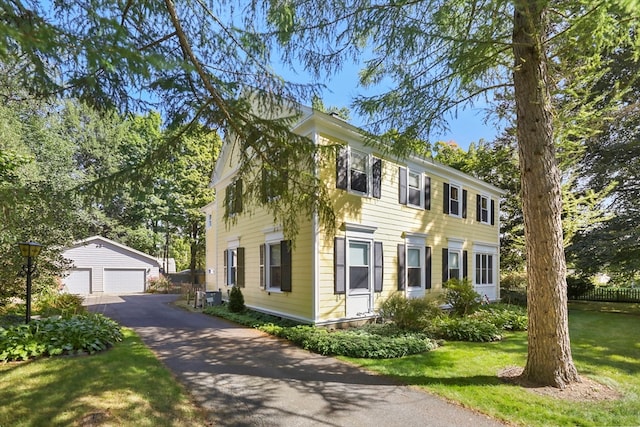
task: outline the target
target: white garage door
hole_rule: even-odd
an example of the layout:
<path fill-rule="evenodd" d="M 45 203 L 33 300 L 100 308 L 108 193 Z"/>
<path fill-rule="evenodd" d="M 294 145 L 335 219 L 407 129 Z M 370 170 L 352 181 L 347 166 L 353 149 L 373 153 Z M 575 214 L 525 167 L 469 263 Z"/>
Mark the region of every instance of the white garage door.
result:
<path fill-rule="evenodd" d="M 91 269 L 74 269 L 70 271 L 69 276 L 63 279 L 65 286 L 66 291 L 72 294 L 89 294 L 91 291 Z"/>
<path fill-rule="evenodd" d="M 104 292 L 112 294 L 120 294 L 144 292 L 145 288 L 145 270 L 143 269 L 138 270 L 134 269 L 104 269 Z"/>

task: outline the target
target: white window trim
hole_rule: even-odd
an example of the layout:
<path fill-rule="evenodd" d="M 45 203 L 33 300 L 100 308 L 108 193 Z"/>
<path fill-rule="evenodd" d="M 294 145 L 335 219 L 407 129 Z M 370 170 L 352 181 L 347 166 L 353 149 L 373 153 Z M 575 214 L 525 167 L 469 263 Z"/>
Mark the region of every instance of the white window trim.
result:
<path fill-rule="evenodd" d="M 347 149 L 348 156 L 347 179 L 347 190 L 348 192 L 362 196 L 372 196 L 373 174 L 373 155 L 365 151 L 348 146 Z M 352 151 L 354 151 L 365 156 L 366 169 L 365 173 L 366 177 L 366 183 L 367 191 L 363 192 L 356 190 L 352 189 L 352 184 L 351 173 L 353 165 Z"/>
<path fill-rule="evenodd" d="M 278 293 L 282 292 L 281 287 L 273 287 L 271 283 L 271 245 L 278 243 L 284 240 L 284 234 L 279 227 L 268 229 L 269 231 L 265 233 L 264 268 L 264 279 L 265 291 L 270 292 Z M 281 261 L 281 269 L 282 267 L 282 259 Z"/>
<path fill-rule="evenodd" d="M 346 290 L 349 295 L 366 295 L 372 293 L 374 284 L 373 248 L 374 242 L 372 234 L 370 238 L 347 236 L 345 244 L 346 250 L 345 258 L 346 272 Z M 351 290 L 351 279 L 350 270 L 352 266 L 350 258 L 350 247 L 351 243 L 364 243 L 368 245 L 368 286 L 366 290 Z"/>
<path fill-rule="evenodd" d="M 499 276 L 498 267 L 498 247 L 494 245 L 488 244 L 473 244 L 473 266 L 472 264 L 473 272 L 473 285 L 476 287 L 495 287 L 498 283 L 498 274 Z M 493 271 L 492 283 L 482 284 L 476 284 L 476 255 L 492 255 L 492 273 Z"/>
<path fill-rule="evenodd" d="M 452 238 L 448 238 L 448 256 L 451 257 L 451 253 L 458 253 L 459 268 L 458 266 L 459 274 L 459 279 L 462 280 L 463 278 L 463 250 L 464 240 L 460 239 Z M 447 278 L 451 280 L 450 272 L 451 268 L 450 263 L 450 258 L 447 261 L 448 269 L 447 274 Z"/>
<path fill-rule="evenodd" d="M 449 205 L 449 215 L 458 218 L 462 218 L 462 204 L 463 190 L 462 185 L 455 182 L 449 182 L 449 194 L 445 196 L 447 197 L 447 202 Z M 458 200 L 457 198 L 458 206 L 458 214 L 452 213 L 452 204 L 451 206 L 452 200 L 451 195 L 453 188 L 457 188 L 458 192 Z"/>
<path fill-rule="evenodd" d="M 424 174 L 413 169 L 407 166 L 406 173 L 406 184 L 407 182 L 406 188 L 407 192 L 406 196 L 407 206 L 424 209 L 424 202 L 425 196 L 424 191 Z M 411 203 L 410 198 L 410 176 L 412 173 L 418 175 L 419 180 L 418 185 L 418 191 L 420 195 L 420 201 L 418 205 Z"/>
<path fill-rule="evenodd" d="M 482 199 L 486 199 L 487 201 L 487 220 L 485 221 L 482 220 L 482 210 L 481 206 L 479 207 L 480 211 L 480 223 L 490 225 L 491 223 L 491 200 L 492 200 L 490 196 L 485 194 L 479 194 L 480 198 L 480 203 L 482 203 Z"/>

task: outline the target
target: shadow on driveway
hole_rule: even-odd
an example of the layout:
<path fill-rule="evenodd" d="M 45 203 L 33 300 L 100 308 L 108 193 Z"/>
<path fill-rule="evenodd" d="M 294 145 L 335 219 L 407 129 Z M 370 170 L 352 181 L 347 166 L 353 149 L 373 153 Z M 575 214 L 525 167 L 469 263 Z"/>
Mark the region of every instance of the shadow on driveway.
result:
<path fill-rule="evenodd" d="M 143 340 L 178 378 L 201 406 L 208 410 L 214 425 L 225 426 L 469 426 L 475 427 L 504 425 L 485 416 L 463 408 L 411 387 L 401 385 L 386 377 L 366 372 L 339 360 L 314 354 L 256 330 L 239 326 L 221 319 L 175 307 L 172 303 L 177 299 L 176 295 L 89 296 L 85 302 L 91 311 L 102 313 L 137 332 Z"/>

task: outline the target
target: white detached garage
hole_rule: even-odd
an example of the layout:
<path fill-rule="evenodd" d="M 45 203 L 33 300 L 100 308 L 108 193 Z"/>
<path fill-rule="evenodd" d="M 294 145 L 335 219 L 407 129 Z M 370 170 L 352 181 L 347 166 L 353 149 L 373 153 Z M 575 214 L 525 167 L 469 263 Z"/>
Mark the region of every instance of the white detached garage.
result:
<path fill-rule="evenodd" d="M 73 262 L 73 267 L 63 281 L 67 292 L 77 294 L 88 294 L 97 293 L 120 294 L 145 292 L 146 282 L 149 277 L 159 276 L 160 266 L 157 259 L 147 254 L 100 236 L 93 236 L 76 243 L 62 252 L 63 256 Z"/>

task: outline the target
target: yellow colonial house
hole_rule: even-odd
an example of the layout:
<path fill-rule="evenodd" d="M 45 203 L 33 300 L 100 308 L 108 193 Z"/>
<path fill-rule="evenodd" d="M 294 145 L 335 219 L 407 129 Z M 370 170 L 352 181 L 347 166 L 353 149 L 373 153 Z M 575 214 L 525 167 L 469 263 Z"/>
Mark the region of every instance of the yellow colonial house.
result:
<path fill-rule="evenodd" d="M 235 181 L 231 142 L 225 142 L 210 185 L 216 190 L 216 200 L 203 208 L 206 216 L 206 290 L 220 290 L 225 300 L 232 286 L 240 286 L 247 306 L 258 311 L 317 325 L 332 325 L 375 318 L 379 303 L 398 291 L 410 299 L 441 291 L 443 282 L 454 277 L 470 279 L 481 296 L 491 301 L 499 299 L 499 201 L 502 190 L 430 159 L 414 156 L 403 159 L 387 157 L 366 144 L 360 130 L 339 118 L 303 107 L 302 114 L 292 130 L 320 144 L 341 144 L 342 148 L 330 170 L 318 171 L 332 194 L 337 221 L 335 234 L 328 235 L 315 218 L 305 218 L 293 248 L 288 245 L 281 227 L 273 223 L 273 215 L 259 211 L 243 216 L 240 181 Z M 225 196 L 235 198 L 236 222 L 225 224 Z"/>

